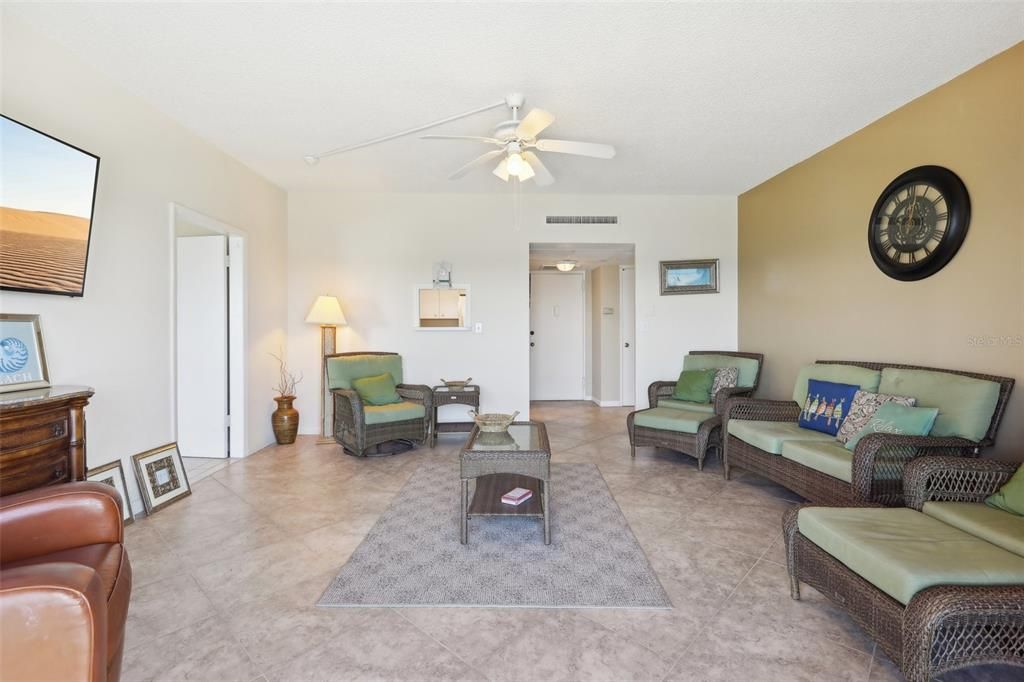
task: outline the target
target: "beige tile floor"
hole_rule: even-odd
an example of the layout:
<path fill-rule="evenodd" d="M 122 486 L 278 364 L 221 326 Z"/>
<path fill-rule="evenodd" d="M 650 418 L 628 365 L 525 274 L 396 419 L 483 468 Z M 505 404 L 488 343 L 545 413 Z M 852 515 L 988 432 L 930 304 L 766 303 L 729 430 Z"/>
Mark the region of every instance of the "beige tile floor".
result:
<path fill-rule="evenodd" d="M 588 403 L 537 403 L 532 418 L 546 422 L 555 461 L 597 463 L 674 604 L 672 611 L 577 609 L 487 609 L 479 608 L 317 609 L 316 599 L 422 460 L 455 458 L 463 435 L 443 435 L 436 448 L 423 448 L 392 457 L 357 459 L 305 436 L 292 446 L 273 446 L 218 470 L 194 484 L 193 495 L 127 528 L 127 543 L 135 571 L 124 664 L 124 680 L 231 680 L 268 682 L 290 680 L 899 680 L 898 672 L 848 618 L 808 587 L 801 603 L 789 599 L 780 528 L 781 513 L 798 499 L 783 489 L 742 472 L 726 483 L 716 462 L 699 474 L 692 458 L 644 447 L 631 461 L 625 429 L 625 409 L 596 407 Z"/>

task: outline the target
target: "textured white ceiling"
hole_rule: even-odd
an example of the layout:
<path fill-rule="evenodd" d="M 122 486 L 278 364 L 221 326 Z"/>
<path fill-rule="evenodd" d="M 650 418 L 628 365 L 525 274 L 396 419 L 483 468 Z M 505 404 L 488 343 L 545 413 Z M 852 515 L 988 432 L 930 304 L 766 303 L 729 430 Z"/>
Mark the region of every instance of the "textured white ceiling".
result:
<path fill-rule="evenodd" d="M 544 190 L 526 184 L 526 191 L 736 194 L 764 180 L 1024 38 L 1024 3 L 791 3 L 465 4 L 133 4 L 4 4 L 3 14 L 62 44 L 75 55 L 284 188 L 335 188 L 346 191 L 501 191 L 504 185 L 483 169 L 454 183 L 445 179 L 450 172 L 483 150 L 474 144 L 403 139 L 328 159 L 315 168 L 306 168 L 301 156 L 381 135 L 497 101 L 510 91 L 524 91 L 529 106 L 543 106 L 558 117 L 548 136 L 613 143 L 619 154 L 611 162 L 546 154 L 545 161 L 559 182 Z M 436 132 L 486 135 L 506 114 L 500 109 L 445 126 Z"/>

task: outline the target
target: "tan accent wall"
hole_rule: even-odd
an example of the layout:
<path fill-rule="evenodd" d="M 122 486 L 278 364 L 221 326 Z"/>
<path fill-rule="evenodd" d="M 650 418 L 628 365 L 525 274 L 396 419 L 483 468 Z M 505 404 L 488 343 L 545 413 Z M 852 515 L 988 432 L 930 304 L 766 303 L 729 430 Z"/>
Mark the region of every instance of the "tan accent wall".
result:
<path fill-rule="evenodd" d="M 739 196 L 739 347 L 766 354 L 760 397 L 788 398 L 799 367 L 816 359 L 880 360 L 978 371 L 1017 378 L 1018 383 L 999 434 L 995 457 L 1024 462 L 1024 191 L 1024 43 L 1020 43 L 747 192 Z M 952 168 L 964 181 L 971 196 L 972 216 L 967 238 L 957 256 L 938 274 L 918 282 L 900 282 L 883 275 L 872 262 L 867 243 L 868 216 L 882 189 L 901 172 L 926 163 Z"/>

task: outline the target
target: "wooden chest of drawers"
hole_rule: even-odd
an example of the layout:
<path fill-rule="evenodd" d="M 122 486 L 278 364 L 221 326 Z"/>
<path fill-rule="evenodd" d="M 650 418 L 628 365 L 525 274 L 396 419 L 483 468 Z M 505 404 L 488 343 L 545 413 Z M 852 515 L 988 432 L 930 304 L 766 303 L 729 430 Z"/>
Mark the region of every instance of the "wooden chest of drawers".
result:
<path fill-rule="evenodd" d="M 60 386 L 48 388 L 0 394 L 0 496 L 53 484 L 86 479 L 86 445 L 84 409 L 93 393 L 91 388 L 78 386 Z"/>

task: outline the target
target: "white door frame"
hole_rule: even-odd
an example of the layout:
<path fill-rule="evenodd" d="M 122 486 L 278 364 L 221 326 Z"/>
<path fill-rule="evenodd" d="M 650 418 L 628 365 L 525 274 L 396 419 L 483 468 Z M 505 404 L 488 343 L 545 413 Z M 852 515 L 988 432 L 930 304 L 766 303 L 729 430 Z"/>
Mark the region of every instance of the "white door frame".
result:
<path fill-rule="evenodd" d="M 246 410 L 246 391 L 248 360 L 245 350 L 247 346 L 248 289 L 247 246 L 247 231 L 171 201 L 168 206 L 169 271 L 170 275 L 168 302 L 170 325 L 170 395 L 172 431 L 177 439 L 177 279 L 176 226 L 178 222 L 186 222 L 228 237 L 230 257 L 229 284 L 229 371 L 230 457 L 237 458 L 249 455 L 248 444 Z"/>
<path fill-rule="evenodd" d="M 547 275 L 554 275 L 566 277 L 581 277 L 581 305 L 583 309 L 582 322 L 582 343 L 580 349 L 580 358 L 582 382 L 581 391 L 583 401 L 587 399 L 586 383 L 589 372 L 586 361 L 586 355 L 588 334 L 587 325 L 587 288 L 589 284 L 585 271 L 579 270 L 566 273 L 537 270 L 530 270 L 529 308 L 532 312 L 533 299 L 532 276 L 536 274 Z M 529 332 L 533 322 L 532 313 L 528 320 L 528 339 L 532 342 Z M 528 376 L 528 384 L 532 384 L 532 365 Z M 532 402 L 532 385 L 528 385 L 528 394 Z M 532 364 L 532 352 L 529 357 Z"/>
<path fill-rule="evenodd" d="M 620 358 L 620 405 L 635 406 L 637 398 L 636 381 L 636 298 L 635 265 L 630 265 L 619 266 L 619 292 L 620 346 L 619 350 Z M 626 299 L 623 294 L 622 275 L 623 270 L 632 270 L 634 279 L 633 286 L 633 299 L 627 303 L 632 310 L 633 329 L 629 331 L 628 338 L 631 345 L 633 365 L 633 380 L 631 386 L 627 386 L 626 378 L 626 352 L 625 347 L 626 339 L 624 317 L 623 313 L 627 305 Z M 628 389 L 632 395 L 632 400 L 626 398 Z"/>

